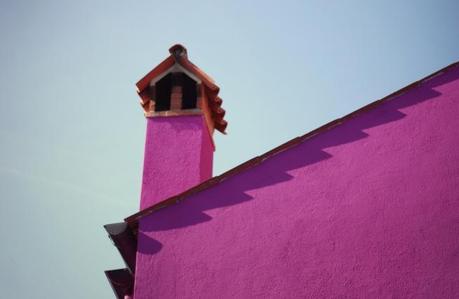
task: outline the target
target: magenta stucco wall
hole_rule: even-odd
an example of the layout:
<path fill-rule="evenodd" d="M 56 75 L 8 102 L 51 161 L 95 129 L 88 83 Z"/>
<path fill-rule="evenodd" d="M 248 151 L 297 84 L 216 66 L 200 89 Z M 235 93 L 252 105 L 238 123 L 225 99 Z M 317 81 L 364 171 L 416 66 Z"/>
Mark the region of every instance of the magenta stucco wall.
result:
<path fill-rule="evenodd" d="M 166 198 L 177 194 L 212 177 L 213 146 L 211 138 L 203 116 L 201 115 L 195 115 L 193 116 L 159 117 L 147 118 L 146 142 L 145 148 L 141 200 L 141 210 Z"/>
<path fill-rule="evenodd" d="M 426 82 L 406 93 L 318 135 L 291 149 L 266 160 L 262 164 L 228 179 L 216 186 L 148 216 L 141 223 L 134 299 L 153 298 L 459 298 L 459 67 Z"/>

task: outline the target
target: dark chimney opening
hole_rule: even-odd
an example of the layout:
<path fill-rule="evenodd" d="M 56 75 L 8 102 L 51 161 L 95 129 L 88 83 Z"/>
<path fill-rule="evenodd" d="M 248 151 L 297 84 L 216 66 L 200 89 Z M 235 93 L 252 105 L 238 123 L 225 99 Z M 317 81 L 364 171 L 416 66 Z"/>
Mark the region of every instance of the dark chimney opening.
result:
<path fill-rule="evenodd" d="M 197 108 L 197 83 L 191 78 L 185 74 L 183 74 L 182 83 L 182 109 L 193 109 Z"/>
<path fill-rule="evenodd" d="M 198 98 L 197 86 L 198 86 L 196 81 L 184 73 L 180 72 L 176 72 L 168 74 L 158 81 L 157 81 L 155 85 L 150 87 L 149 94 L 151 98 L 155 100 L 155 111 L 166 111 L 171 110 L 171 100 L 172 90 L 174 86 L 181 86 L 181 91 L 182 95 L 181 100 L 181 109 L 193 109 L 197 108 L 197 96 Z"/>
<path fill-rule="evenodd" d="M 155 111 L 165 111 L 170 110 L 171 102 L 172 79 L 172 75 L 173 74 L 169 73 L 157 82 L 156 81 L 155 88 Z"/>

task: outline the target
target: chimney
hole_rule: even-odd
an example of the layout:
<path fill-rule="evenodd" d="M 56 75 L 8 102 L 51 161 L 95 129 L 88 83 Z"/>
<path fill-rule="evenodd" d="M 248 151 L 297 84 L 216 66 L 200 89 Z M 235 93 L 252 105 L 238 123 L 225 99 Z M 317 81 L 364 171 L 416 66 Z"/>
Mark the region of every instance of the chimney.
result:
<path fill-rule="evenodd" d="M 145 150 L 140 209 L 144 209 L 190 188 L 212 177 L 213 153 L 215 149 L 213 138 L 213 134 L 215 130 L 225 133 L 227 124 L 224 118 L 225 111 L 221 107 L 222 101 L 218 96 L 219 88 L 210 77 L 188 60 L 187 50 L 182 45 L 176 44 L 169 49 L 170 55 L 136 84 L 147 123 Z"/>

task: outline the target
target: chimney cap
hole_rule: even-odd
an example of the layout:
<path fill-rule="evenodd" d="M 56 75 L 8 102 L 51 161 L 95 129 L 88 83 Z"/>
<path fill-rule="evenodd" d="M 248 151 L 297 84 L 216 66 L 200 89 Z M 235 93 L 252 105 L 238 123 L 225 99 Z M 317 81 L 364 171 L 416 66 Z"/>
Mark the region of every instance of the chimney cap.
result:
<path fill-rule="evenodd" d="M 183 57 L 187 57 L 187 51 L 185 47 L 183 45 L 179 44 L 176 44 L 169 48 L 170 55 L 171 54 L 176 59 Z"/>
<path fill-rule="evenodd" d="M 187 51 L 183 45 L 179 44 L 174 44 L 169 50 L 170 55 L 152 70 L 136 83 L 138 93 L 141 98 L 141 104 L 145 112 L 148 112 L 151 107 L 152 99 L 150 95 L 148 95 L 148 88 L 153 79 L 170 71 L 176 64 L 178 65 L 196 77 L 201 81 L 205 94 L 207 98 L 212 121 L 215 129 L 225 134 L 227 123 L 224 119 L 225 114 L 223 109 L 220 109 L 222 104 L 222 99 L 218 95 L 220 88 L 215 83 L 212 78 L 198 67 L 188 60 Z"/>

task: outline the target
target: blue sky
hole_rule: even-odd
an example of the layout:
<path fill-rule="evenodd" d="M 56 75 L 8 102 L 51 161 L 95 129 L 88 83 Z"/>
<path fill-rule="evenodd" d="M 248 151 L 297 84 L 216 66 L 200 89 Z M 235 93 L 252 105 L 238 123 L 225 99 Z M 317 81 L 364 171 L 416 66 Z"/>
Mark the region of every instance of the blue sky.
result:
<path fill-rule="evenodd" d="M 0 214 L 1 224 L 0 287 L 4 298 L 114 298 L 102 270 L 121 267 L 123 262 L 103 231 L 102 224 L 120 221 L 138 209 L 145 123 L 134 83 L 168 55 L 168 47 L 177 42 L 184 44 L 192 61 L 212 76 L 220 86 L 229 124 L 227 136 L 217 134 L 214 173 L 218 174 L 280 144 L 382 97 L 459 59 L 459 1 L 256 1 L 16 1 L 0 1 Z"/>

